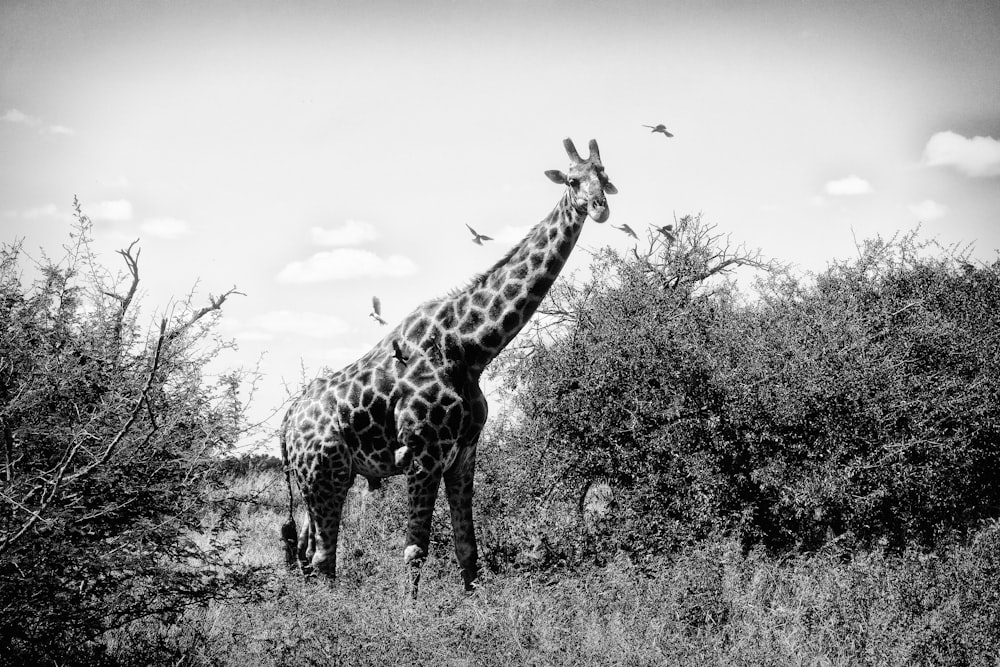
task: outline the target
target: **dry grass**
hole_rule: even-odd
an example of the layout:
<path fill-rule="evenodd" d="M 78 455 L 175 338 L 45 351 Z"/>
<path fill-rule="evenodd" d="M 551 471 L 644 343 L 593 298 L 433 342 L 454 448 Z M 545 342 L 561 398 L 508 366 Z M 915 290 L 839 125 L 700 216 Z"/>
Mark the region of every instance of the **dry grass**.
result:
<path fill-rule="evenodd" d="M 511 570 L 483 575 L 481 589 L 470 595 L 463 593 L 452 554 L 438 549 L 426 563 L 418 601 L 406 596 L 407 574 L 402 562 L 403 496 L 399 482 L 389 484 L 384 499 L 351 497 L 344 518 L 338 580 L 333 584 L 304 580 L 283 570 L 278 531 L 283 515 L 284 489 L 263 474 L 234 486 L 234 492 L 256 497 L 259 503 L 244 504 L 230 548 L 231 557 L 275 568 L 261 600 L 214 602 L 166 623 L 144 622 L 109 637 L 111 651 L 124 662 L 205 665 L 415 664 L 467 665 L 658 664 L 713 665 L 888 665 L 997 664 L 1000 641 L 1000 595 L 995 588 L 1000 569 L 1000 530 L 995 526 L 982 532 L 977 542 L 934 557 L 820 554 L 778 560 L 756 553 L 743 555 L 732 541 L 719 540 L 678 555 L 653 572 L 641 572 L 621 557 L 602 568 L 540 572 Z"/>

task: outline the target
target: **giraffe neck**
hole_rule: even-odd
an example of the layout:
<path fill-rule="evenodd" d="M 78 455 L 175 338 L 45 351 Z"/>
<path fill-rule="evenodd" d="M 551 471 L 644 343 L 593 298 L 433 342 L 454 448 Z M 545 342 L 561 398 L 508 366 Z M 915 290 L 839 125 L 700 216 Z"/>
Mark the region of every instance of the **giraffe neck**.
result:
<path fill-rule="evenodd" d="M 551 213 L 534 227 L 521 242 L 493 267 L 473 280 L 468 286 L 444 300 L 436 318 L 451 340 L 450 344 L 459 348 L 470 372 L 477 377 L 489 362 L 517 335 L 534 313 L 566 262 L 576 243 L 586 218 L 586 211 L 575 208 L 568 190 Z"/>

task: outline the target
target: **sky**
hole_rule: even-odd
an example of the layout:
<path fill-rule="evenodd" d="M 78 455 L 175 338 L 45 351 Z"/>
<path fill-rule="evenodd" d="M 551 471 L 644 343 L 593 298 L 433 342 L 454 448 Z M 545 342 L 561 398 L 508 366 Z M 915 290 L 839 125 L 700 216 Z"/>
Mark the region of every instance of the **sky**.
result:
<path fill-rule="evenodd" d="M 914 229 L 945 244 L 973 244 L 975 259 L 992 263 L 1000 246 L 1000 9 L 994 0 L 943 2 L 923 0 L 596 2 L 506 0 L 454 2 L 240 2 L 3 0 L 0 14 L 0 242 L 23 239 L 26 251 L 56 255 L 70 233 L 74 195 L 94 224 L 94 245 L 107 267 L 120 267 L 114 252 L 139 238 L 142 306 L 150 322 L 194 287 L 196 304 L 235 286 L 240 292 L 225 303 L 219 331 L 238 345 L 218 360 L 224 366 L 260 367 L 250 418 L 276 426 L 289 392 L 325 367 L 338 368 L 366 352 L 385 332 L 369 316 L 372 295 L 378 295 L 391 325 L 420 303 L 448 292 L 490 266 L 555 205 L 562 193 L 542 172 L 568 166 L 561 139 L 598 140 L 607 173 L 618 188 L 607 224 L 588 223 L 565 272 L 584 271 L 594 250 L 607 245 L 626 251 L 633 241 L 612 225 L 644 229 L 699 211 L 722 234 L 807 273 L 856 254 L 855 241 Z M 496 240 L 474 246 L 466 224 Z M 676 135 L 669 139 L 642 126 L 660 123 Z"/>

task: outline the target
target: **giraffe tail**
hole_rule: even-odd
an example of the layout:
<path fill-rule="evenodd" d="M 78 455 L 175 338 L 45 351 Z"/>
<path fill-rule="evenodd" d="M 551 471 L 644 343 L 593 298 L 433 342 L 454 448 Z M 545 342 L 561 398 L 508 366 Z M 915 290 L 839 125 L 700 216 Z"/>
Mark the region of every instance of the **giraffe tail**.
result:
<path fill-rule="evenodd" d="M 288 461 L 284 427 L 282 429 L 279 438 L 283 468 L 285 475 L 289 503 L 288 510 L 288 519 L 281 525 L 281 537 L 284 547 L 286 565 L 289 570 L 296 570 L 297 556 L 297 529 L 294 518 L 294 502 L 290 467 Z"/>

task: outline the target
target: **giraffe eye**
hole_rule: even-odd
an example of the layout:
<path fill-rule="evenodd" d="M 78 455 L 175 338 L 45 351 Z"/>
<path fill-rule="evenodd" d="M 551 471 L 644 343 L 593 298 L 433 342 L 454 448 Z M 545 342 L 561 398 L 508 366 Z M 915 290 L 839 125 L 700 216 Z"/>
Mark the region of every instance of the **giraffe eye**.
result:
<path fill-rule="evenodd" d="M 570 178 L 568 181 L 569 186 L 575 189 L 579 188 L 580 184 L 580 183 L 579 179 L 575 178 Z"/>

